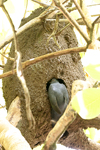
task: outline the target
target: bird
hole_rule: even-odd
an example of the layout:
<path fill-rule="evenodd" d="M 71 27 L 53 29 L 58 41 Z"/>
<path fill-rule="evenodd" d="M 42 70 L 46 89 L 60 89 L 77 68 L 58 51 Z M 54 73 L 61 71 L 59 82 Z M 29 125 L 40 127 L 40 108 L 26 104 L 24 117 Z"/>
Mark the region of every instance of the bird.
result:
<path fill-rule="evenodd" d="M 51 106 L 51 118 L 52 126 L 54 126 L 59 119 L 63 114 L 69 102 L 69 97 L 67 89 L 63 81 L 63 83 L 60 83 L 58 79 L 54 78 L 52 80 L 51 78 L 50 84 L 48 89 L 48 93 L 49 99 Z"/>

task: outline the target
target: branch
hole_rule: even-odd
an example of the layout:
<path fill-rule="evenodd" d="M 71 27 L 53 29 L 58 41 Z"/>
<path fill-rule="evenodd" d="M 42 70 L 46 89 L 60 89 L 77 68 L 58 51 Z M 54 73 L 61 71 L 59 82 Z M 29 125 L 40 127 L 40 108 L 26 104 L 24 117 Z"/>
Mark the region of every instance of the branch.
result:
<path fill-rule="evenodd" d="M 79 18 L 78 20 L 77 18 L 77 22 L 81 25 L 84 25 L 84 23 L 82 19 L 83 18 Z M 97 15 L 91 15 L 91 17 L 98 17 L 100 14 L 95 14 Z M 100 19 L 99 18 L 96 22 L 97 23 L 95 24 L 100 23 Z"/>
<path fill-rule="evenodd" d="M 21 101 L 19 97 L 17 96 L 11 103 L 9 109 L 8 108 L 6 119 L 15 127 L 17 127 L 19 121 L 22 120 L 21 109 Z"/>
<path fill-rule="evenodd" d="M 70 24 L 69 22 L 67 25 L 66 25 L 59 31 L 55 34 L 56 36 L 60 35 L 63 30 L 67 28 Z"/>
<path fill-rule="evenodd" d="M 46 139 L 45 144 L 43 148 L 43 150 L 48 150 L 52 149 L 52 150 L 56 147 L 56 143 L 59 138 L 61 137 L 62 133 L 64 133 L 64 130 L 65 132 L 67 128 L 68 133 L 76 132 L 80 129 L 78 128 L 83 128 L 81 127 L 85 128 L 89 127 L 89 122 L 91 127 L 92 125 L 93 127 L 93 120 L 96 120 L 94 119 L 93 118 L 91 122 L 91 120 L 87 120 L 81 119 L 82 118 L 77 115 L 76 117 L 76 114 L 74 110 L 72 109 L 71 102 L 70 102 L 62 117 L 59 119 L 57 123 L 52 130 L 51 130 Z M 88 88 L 89 84 L 88 86 L 88 82 L 80 80 L 75 80 L 78 81 L 83 85 L 83 89 Z M 100 120 L 99 122 L 99 126 L 97 122 L 97 124 L 100 129 Z M 88 124 L 87 126 L 85 123 L 86 121 Z M 80 90 L 82 87 L 82 86 L 78 89 Z M 81 125 L 85 125 L 85 127 L 83 126 Z M 95 122 L 94 123 L 95 125 Z M 82 124 L 83 123 L 85 124 Z"/>
<path fill-rule="evenodd" d="M 79 25 L 85 25 L 82 18 L 80 18 L 76 20 Z M 59 19 L 59 22 L 65 22 L 67 25 L 69 23 L 68 19 Z M 55 19 L 50 19 L 52 18 L 48 19 L 46 17 L 46 22 L 55 22 L 57 20 Z M 99 17 L 100 14 L 95 14 L 97 15 L 91 15 L 91 17 Z M 94 24 L 100 23 L 100 18 L 98 18 L 98 19 Z"/>
<path fill-rule="evenodd" d="M 33 126 L 33 129 L 35 129 L 35 123 L 36 125 L 35 120 L 33 116 L 31 111 L 30 104 L 31 101 L 29 91 L 27 86 L 26 83 L 23 73 L 22 69 L 21 56 L 20 52 L 17 52 L 17 58 L 16 63 L 17 65 L 16 70 L 18 78 L 20 81 L 22 85 L 24 91 L 26 103 L 26 111 L 27 117 L 29 124 L 29 128 L 30 130 Z"/>
<path fill-rule="evenodd" d="M 16 59 L 9 57 L 5 56 L 4 54 L 0 52 L 0 54 L 4 57 L 9 60 L 14 61 Z"/>
<path fill-rule="evenodd" d="M 32 27 L 32 26 L 41 22 L 41 17 L 44 17 L 48 14 L 45 14 L 41 16 L 41 13 L 40 16 L 37 17 L 31 20 L 17 30 L 16 35 L 18 36 L 19 35 L 26 30 Z M 1 49 L 13 40 L 13 34 L 12 34 L 6 38 L 2 41 L 0 43 L 0 49 Z M 76 21 L 81 25 L 84 25 L 82 19 L 80 19 Z M 58 21 L 63 22 L 64 20 L 64 22 L 68 22 L 67 18 L 66 21 L 65 19 L 61 19 Z M 45 19 L 48 21 L 55 21 L 55 19 Z M 100 23 L 100 21 L 99 21 L 95 23 Z M 55 9 L 50 12 L 50 13 L 55 10 Z M 98 16 L 97 14 L 96 16 Z"/>
<path fill-rule="evenodd" d="M 6 108 L 5 104 L 3 107 L 0 103 L 0 109 L 5 108 Z"/>
<path fill-rule="evenodd" d="M 100 5 L 100 3 L 97 4 L 87 5 L 87 7 L 91 7 Z"/>
<path fill-rule="evenodd" d="M 58 14 L 56 14 L 56 19 L 53 31 L 49 37 L 48 36 L 47 43 L 46 42 L 47 46 L 52 36 L 53 38 L 53 39 L 56 45 L 60 48 L 61 48 L 58 43 L 56 39 L 56 35 L 58 34 L 56 34 L 58 29 L 59 19 Z"/>
<path fill-rule="evenodd" d="M 100 14 L 94 21 L 92 24 L 94 26 L 100 18 Z"/>
<path fill-rule="evenodd" d="M 90 23 L 89 25 L 85 17 L 85 16 L 80 7 L 76 1 L 77 0 L 72 0 L 74 3 L 81 16 L 82 17 L 85 24 L 88 28 L 92 28 L 92 25 Z"/>
<path fill-rule="evenodd" d="M 78 114 L 74 122 L 69 126 L 67 130 L 69 134 L 73 132 L 78 132 L 76 131 L 80 128 L 84 129 L 91 128 L 95 128 L 99 130 L 100 128 L 100 118 L 97 118 L 99 117 L 89 120 L 82 119 Z"/>
<path fill-rule="evenodd" d="M 17 30 L 16 35 L 17 37 L 19 35 L 24 31 L 32 27 L 32 26 L 41 22 L 41 19 L 45 18 L 45 17 L 57 9 L 55 8 L 53 8 L 48 10 L 48 7 L 46 10 L 37 17 L 31 20 Z M 13 40 L 14 36 L 13 38 L 13 34 L 10 35 L 10 36 L 6 38 L 2 41 L 0 43 L 0 49 L 1 49 L 6 45 Z"/>
<path fill-rule="evenodd" d="M 36 17 L 36 18 L 31 20 L 31 21 L 28 22 L 17 30 L 16 35 L 18 36 L 19 35 L 24 31 L 28 29 L 34 25 L 36 23 L 42 22 L 40 21 L 42 20 L 38 17 Z M 0 49 L 1 49 L 6 45 L 13 40 L 14 36 L 13 38 L 13 34 L 10 35 L 10 36 L 6 38 L 2 41 L 1 41 L 0 45 Z"/>
<path fill-rule="evenodd" d="M 7 121 L 6 119 L 0 118 L 0 143 L 5 149 L 6 150 L 31 150 L 31 147 L 30 146 L 25 139 L 21 134 L 21 132 Z"/>
<path fill-rule="evenodd" d="M 65 0 L 61 3 L 64 4 L 69 0 Z"/>
<path fill-rule="evenodd" d="M 13 33 L 15 46 L 15 49 L 17 49 L 17 41 L 15 32 L 16 32 L 12 21 L 4 5 L 1 5 L 1 7 L 5 14 L 11 26 Z"/>
<path fill-rule="evenodd" d="M 77 7 L 74 7 L 66 9 L 70 12 L 78 9 L 75 8 Z M 86 6 L 89 7 L 100 5 L 100 3 L 97 4 L 89 5 Z"/>
<path fill-rule="evenodd" d="M 32 59 L 24 62 L 23 64 L 22 62 L 22 65 L 24 69 L 28 66 L 32 64 L 34 64 L 41 61 L 52 58 L 62 55 L 75 52 L 81 52 L 86 51 L 86 47 L 74 47 L 76 48 L 71 48 L 59 51 L 55 52 L 54 52 L 40 56 Z"/>
<path fill-rule="evenodd" d="M 44 7 L 48 7 L 50 6 L 46 4 L 36 0 L 31 0 L 34 2 L 35 2 Z"/>
<path fill-rule="evenodd" d="M 37 57 L 26 61 L 22 63 L 22 68 L 24 69 L 29 66 L 38 62 L 40 62 L 44 60 L 56 57 L 62 55 L 75 52 L 82 52 L 86 51 L 86 47 L 77 47 L 75 48 L 71 48 L 59 51 L 47 54 L 46 54 L 42 56 Z M 0 79 L 1 79 L 8 76 L 13 75 L 15 72 L 16 74 L 16 69 L 14 69 L 12 70 L 7 72 L 1 75 L 0 74 Z"/>
<path fill-rule="evenodd" d="M 3 10 L 7 17 L 12 29 L 14 38 L 15 49 L 16 59 L 16 68 L 17 76 L 21 83 L 24 91 L 26 102 L 26 110 L 27 118 L 29 122 L 29 128 L 32 128 L 32 125 L 34 129 L 35 127 L 35 120 L 32 114 L 30 106 L 30 96 L 29 91 L 27 87 L 25 79 L 23 73 L 22 69 L 21 56 L 20 52 L 18 48 L 17 38 L 15 28 L 11 19 L 4 5 L 1 5 L 2 10 Z M 34 123 L 34 127 L 33 125 Z"/>
<path fill-rule="evenodd" d="M 24 15 L 23 18 L 24 19 L 26 15 L 28 4 L 28 0 L 26 2 Z"/>
<path fill-rule="evenodd" d="M 0 65 L 1 68 L 4 68 L 4 65 Z"/>
<path fill-rule="evenodd" d="M 91 42 L 88 47 L 90 49 L 96 49 L 96 31 L 93 25 L 92 26 L 93 21 L 92 22 L 91 15 L 89 13 L 88 8 L 87 8 L 85 0 L 78 0 L 79 5 L 83 6 L 81 8 L 85 16 L 87 23 L 91 25 L 89 26 L 91 26 L 93 27 L 89 29 L 90 28 L 87 28 L 87 32 L 91 40 Z"/>
<path fill-rule="evenodd" d="M 53 0 L 53 1 L 58 8 L 64 15 L 75 28 L 76 28 L 86 41 L 88 43 L 90 43 L 90 39 L 89 38 L 83 31 L 79 25 L 76 21 L 76 20 L 73 19 L 70 14 L 65 8 L 66 7 L 62 7 L 64 6 L 60 4 L 59 0 L 57 1 L 58 0 Z"/>
<path fill-rule="evenodd" d="M 74 123 L 70 125 L 68 129 L 68 131 L 69 133 L 76 132 L 79 128 L 86 129 L 89 127 L 94 127 L 98 129 L 100 129 L 100 118 L 96 118 L 88 120 L 82 119 L 78 114 L 76 118 L 77 119 L 73 122 Z M 88 88 L 92 88 L 93 86 L 93 84 L 91 82 L 87 81 L 80 80 L 76 80 L 72 83 L 71 98 L 71 99 L 75 96 L 78 91 L 81 91 Z"/>
<path fill-rule="evenodd" d="M 63 116 L 61 116 L 59 120 L 54 127 L 49 133 L 46 139 L 45 144 L 42 150 L 48 150 L 53 149 L 56 145 L 57 140 L 58 140 L 68 127 L 69 125 L 70 127 L 70 124 L 74 121 L 76 117 L 76 113 L 75 112 L 72 108 L 71 104 L 69 102 L 69 106 L 68 104 L 67 108 L 64 113 Z"/>

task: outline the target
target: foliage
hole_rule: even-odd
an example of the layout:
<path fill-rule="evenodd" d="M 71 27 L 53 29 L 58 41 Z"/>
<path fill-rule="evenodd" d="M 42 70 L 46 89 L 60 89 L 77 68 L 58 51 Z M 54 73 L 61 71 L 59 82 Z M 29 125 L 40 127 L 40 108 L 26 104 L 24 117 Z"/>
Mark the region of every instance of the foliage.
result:
<path fill-rule="evenodd" d="M 74 110 L 76 110 L 79 115 L 84 119 L 91 119 L 97 117 L 100 113 L 100 89 L 92 88 L 88 89 L 86 89 L 82 91 L 80 91 L 76 94 L 77 95 L 73 97 L 72 102 L 72 106 Z"/>
<path fill-rule="evenodd" d="M 93 140 L 95 139 L 96 131 L 96 129 L 94 128 L 87 128 L 89 129 L 85 130 L 84 131 L 87 136 L 88 137 Z"/>
<path fill-rule="evenodd" d="M 91 64 L 87 66 L 86 65 L 85 69 L 91 77 L 98 81 L 100 81 L 100 64 L 94 65 Z"/>

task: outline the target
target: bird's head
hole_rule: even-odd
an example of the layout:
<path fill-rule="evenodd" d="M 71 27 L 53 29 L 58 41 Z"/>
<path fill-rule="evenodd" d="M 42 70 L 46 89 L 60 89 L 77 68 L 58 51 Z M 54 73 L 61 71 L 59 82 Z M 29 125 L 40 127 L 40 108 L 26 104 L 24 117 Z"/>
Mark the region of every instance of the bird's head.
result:
<path fill-rule="evenodd" d="M 52 78 L 51 82 L 49 83 L 55 83 L 59 82 L 56 78 Z"/>

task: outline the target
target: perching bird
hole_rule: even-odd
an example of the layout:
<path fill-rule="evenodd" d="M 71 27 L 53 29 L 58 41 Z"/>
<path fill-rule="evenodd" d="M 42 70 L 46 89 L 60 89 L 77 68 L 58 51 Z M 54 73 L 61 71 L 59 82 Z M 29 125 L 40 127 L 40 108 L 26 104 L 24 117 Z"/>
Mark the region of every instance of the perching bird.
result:
<path fill-rule="evenodd" d="M 59 83 L 59 80 L 58 80 L 54 78 L 53 78 L 50 83 L 48 90 L 48 93 L 51 106 L 51 111 L 52 123 L 53 127 L 55 124 L 63 114 L 69 102 L 69 98 L 68 93 L 66 86 L 62 83 Z"/>

